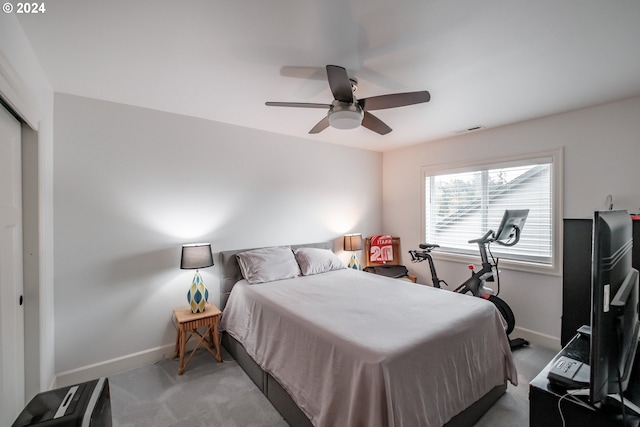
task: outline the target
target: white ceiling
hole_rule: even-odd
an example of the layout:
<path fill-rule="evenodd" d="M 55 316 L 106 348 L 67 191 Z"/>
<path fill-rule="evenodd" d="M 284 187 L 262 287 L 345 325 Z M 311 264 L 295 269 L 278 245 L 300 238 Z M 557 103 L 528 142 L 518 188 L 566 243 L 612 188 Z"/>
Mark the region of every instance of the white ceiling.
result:
<path fill-rule="evenodd" d="M 17 16 L 55 91 L 155 109 L 315 140 L 381 151 L 452 136 L 455 131 L 480 125 L 487 128 L 640 95 L 640 0 L 245 0 L 111 0 L 107 1 L 57 0 L 45 2 L 46 13 Z M 330 103 L 333 98 L 323 73 L 325 64 L 344 65 L 359 81 L 358 98 L 396 92 L 429 90 L 433 99 L 428 103 L 374 112 L 394 130 L 384 137 L 363 128 L 351 130 L 327 129 L 316 136 L 306 133 L 326 114 L 320 109 L 266 107 L 264 101 L 282 101 Z"/>

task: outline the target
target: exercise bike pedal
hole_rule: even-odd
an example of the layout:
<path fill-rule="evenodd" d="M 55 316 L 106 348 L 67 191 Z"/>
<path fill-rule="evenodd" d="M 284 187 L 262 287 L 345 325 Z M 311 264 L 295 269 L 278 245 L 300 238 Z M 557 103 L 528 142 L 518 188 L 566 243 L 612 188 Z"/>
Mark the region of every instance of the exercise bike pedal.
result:
<path fill-rule="evenodd" d="M 530 342 L 522 338 L 516 338 L 514 339 L 509 339 L 510 347 L 512 350 L 518 348 L 526 346 L 529 346 Z"/>

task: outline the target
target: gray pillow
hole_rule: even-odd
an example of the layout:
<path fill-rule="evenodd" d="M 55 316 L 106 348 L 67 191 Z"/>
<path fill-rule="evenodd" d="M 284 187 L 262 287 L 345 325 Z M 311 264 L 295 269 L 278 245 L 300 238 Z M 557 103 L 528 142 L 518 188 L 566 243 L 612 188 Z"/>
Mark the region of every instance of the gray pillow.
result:
<path fill-rule="evenodd" d="M 300 270 L 292 251 L 290 247 L 271 247 L 246 251 L 236 254 L 239 266 L 243 276 L 250 284 L 255 284 L 295 277 L 300 275 Z"/>
<path fill-rule="evenodd" d="M 330 250 L 317 248 L 300 248 L 294 251 L 295 257 L 300 267 L 301 273 L 305 276 L 327 272 L 346 268 L 341 260 Z"/>

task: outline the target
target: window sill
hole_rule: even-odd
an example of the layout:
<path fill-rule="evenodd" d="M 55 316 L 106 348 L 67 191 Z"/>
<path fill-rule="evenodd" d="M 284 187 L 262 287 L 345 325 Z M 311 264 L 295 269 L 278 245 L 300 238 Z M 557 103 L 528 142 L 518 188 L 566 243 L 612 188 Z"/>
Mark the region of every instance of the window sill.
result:
<path fill-rule="evenodd" d="M 559 267 L 559 263 L 556 260 L 552 265 L 538 264 L 532 262 L 518 261 L 497 257 L 499 260 L 499 269 L 502 270 L 519 271 L 528 273 L 549 275 L 550 276 L 561 276 L 561 271 Z M 435 261 L 439 260 L 459 263 L 467 265 L 470 264 L 480 264 L 480 256 L 477 254 L 462 254 L 447 252 L 442 252 L 434 251 L 430 253 Z M 436 262 L 436 264 L 436 270 L 438 267 Z"/>

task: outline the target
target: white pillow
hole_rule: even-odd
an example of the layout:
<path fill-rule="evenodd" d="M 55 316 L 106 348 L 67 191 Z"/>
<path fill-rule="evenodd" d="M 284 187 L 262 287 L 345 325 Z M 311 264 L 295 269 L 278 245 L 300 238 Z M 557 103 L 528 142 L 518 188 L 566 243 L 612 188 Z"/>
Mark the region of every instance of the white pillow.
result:
<path fill-rule="evenodd" d="M 294 251 L 295 257 L 300 267 L 301 273 L 305 276 L 327 272 L 346 268 L 341 260 L 330 250 L 317 248 L 300 248 Z"/>
<path fill-rule="evenodd" d="M 236 254 L 237 259 L 243 276 L 250 284 L 255 284 L 295 277 L 300 275 L 300 270 L 292 251 L 290 247 L 273 247 L 251 250 Z"/>

